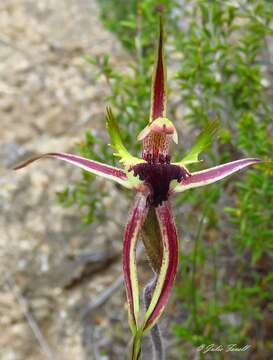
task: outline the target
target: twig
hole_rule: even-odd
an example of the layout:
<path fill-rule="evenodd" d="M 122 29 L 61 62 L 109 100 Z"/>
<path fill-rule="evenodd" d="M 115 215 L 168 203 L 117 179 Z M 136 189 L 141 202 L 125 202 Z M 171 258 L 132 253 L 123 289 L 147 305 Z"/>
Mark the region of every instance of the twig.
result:
<path fill-rule="evenodd" d="M 20 53 L 29 59 L 31 58 L 30 54 L 25 51 L 25 50 L 20 47 L 19 47 L 16 45 L 15 45 L 9 40 L 2 38 L 0 38 L 0 43 L 7 47 L 9 47 L 16 51 Z"/>
<path fill-rule="evenodd" d="M 120 275 L 118 278 L 111 287 L 108 288 L 99 295 L 96 299 L 91 301 L 85 305 L 81 312 L 81 317 L 83 318 L 85 317 L 91 312 L 98 307 L 99 307 L 104 304 L 113 293 L 122 285 L 123 281 L 123 275 Z"/>
<path fill-rule="evenodd" d="M 166 358 L 166 354 L 162 336 L 159 324 L 155 324 L 151 330 L 150 332 L 150 336 L 152 341 L 153 347 L 153 359 L 156 360 L 165 360 Z M 151 282 L 147 284 L 143 292 L 143 299 L 145 304 L 146 310 L 148 310 L 152 297 L 153 293 L 155 289 L 158 277 L 158 274 L 156 274 Z"/>
<path fill-rule="evenodd" d="M 122 285 L 124 279 L 123 275 L 120 275 L 111 287 L 108 288 L 104 291 L 94 300 L 92 300 L 84 306 L 85 307 L 81 310 L 81 314 L 80 314 L 82 318 L 86 317 L 90 312 L 104 304 L 112 294 L 113 293 Z M 136 257 L 138 258 L 142 252 L 144 248 L 142 244 L 138 244 L 140 245 L 137 247 L 137 251 Z"/>
<path fill-rule="evenodd" d="M 11 276 L 7 276 L 6 279 L 6 283 L 9 288 L 15 297 L 22 310 L 25 317 L 33 333 L 43 352 L 46 356 L 47 358 L 51 360 L 56 359 L 56 358 L 53 354 L 53 353 L 45 339 L 37 323 L 28 309 L 28 306 L 27 301 L 22 295 L 20 291 L 20 290 Z"/>

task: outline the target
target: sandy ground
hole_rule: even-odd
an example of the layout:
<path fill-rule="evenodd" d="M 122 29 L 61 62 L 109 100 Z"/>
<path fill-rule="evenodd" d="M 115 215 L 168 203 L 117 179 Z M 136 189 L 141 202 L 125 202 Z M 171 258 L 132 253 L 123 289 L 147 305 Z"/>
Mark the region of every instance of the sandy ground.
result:
<path fill-rule="evenodd" d="M 126 57 L 116 39 L 104 29 L 99 20 L 98 8 L 94 0 L 1 0 L 0 7 L 0 117 L 1 121 L 0 144 L 0 269 L 1 273 L 0 294 L 0 359 L 7 360 L 36 359 L 121 359 L 129 337 L 123 287 L 119 286 L 117 292 L 112 294 L 106 306 L 99 307 L 82 321 L 81 312 L 90 300 L 94 301 L 108 288 L 112 286 L 121 274 L 120 250 L 122 229 L 116 225 L 128 212 L 127 202 L 121 199 L 117 203 L 115 188 L 103 181 L 98 181 L 98 188 L 110 189 L 113 194 L 108 203 L 115 215 L 113 222 L 84 229 L 80 225 L 80 217 L 76 208 L 65 209 L 56 203 L 56 193 L 81 177 L 80 171 L 57 161 L 46 160 L 20 172 L 8 170 L 15 164 L 33 153 L 52 151 L 72 151 L 76 142 L 83 140 L 85 130 L 90 127 L 104 134 L 103 114 L 105 107 L 104 99 L 107 94 L 107 85 L 95 78 L 96 69 L 83 60 L 83 54 L 101 55 L 106 52 L 112 54 L 112 62 L 121 66 Z M 117 204 L 124 206 L 124 211 L 117 210 Z"/>

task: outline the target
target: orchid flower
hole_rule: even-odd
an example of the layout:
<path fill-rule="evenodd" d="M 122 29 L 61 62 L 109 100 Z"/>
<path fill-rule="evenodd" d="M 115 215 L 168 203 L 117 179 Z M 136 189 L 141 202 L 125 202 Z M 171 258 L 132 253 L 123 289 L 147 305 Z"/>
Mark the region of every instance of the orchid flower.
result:
<path fill-rule="evenodd" d="M 204 170 L 191 173 L 186 166 L 199 162 L 199 154 L 210 145 L 217 128 L 217 124 L 212 122 L 204 129 L 181 161 L 172 163 L 169 149 L 171 142 L 178 143 L 178 137 L 177 132 L 173 124 L 166 116 L 166 73 L 163 50 L 163 23 L 160 15 L 159 28 L 159 36 L 152 82 L 151 97 L 150 119 L 147 125 L 138 136 L 138 140 L 143 142 L 142 158 L 131 155 L 124 145 L 118 125 L 110 107 L 107 107 L 107 126 L 115 156 L 119 157 L 122 168 L 115 167 L 76 155 L 65 153 L 51 152 L 37 156 L 19 165 L 14 169 L 19 169 L 39 159 L 50 157 L 65 161 L 81 168 L 91 173 L 113 181 L 136 193 L 135 198 L 125 230 L 123 244 L 123 268 L 128 307 L 129 324 L 133 335 L 132 348 L 130 354 L 130 359 L 140 359 L 141 353 L 141 338 L 150 330 L 154 331 L 154 350 L 161 353 L 159 340 L 156 346 L 156 324 L 168 300 L 177 272 L 179 253 L 179 243 L 170 202 L 171 196 L 189 189 L 211 184 L 260 161 L 255 158 L 246 158 L 233 161 Z M 136 257 L 136 246 L 140 236 L 144 244 L 150 263 L 155 275 L 151 283 L 147 285 L 144 291 L 145 310 L 141 317 Z M 155 358 L 163 358 L 162 354 Z"/>

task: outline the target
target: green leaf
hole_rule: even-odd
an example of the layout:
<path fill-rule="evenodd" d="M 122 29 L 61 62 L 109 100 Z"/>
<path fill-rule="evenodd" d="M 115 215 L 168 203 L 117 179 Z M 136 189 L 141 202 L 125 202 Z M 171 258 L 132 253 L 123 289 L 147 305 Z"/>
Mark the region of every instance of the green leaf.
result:
<path fill-rule="evenodd" d="M 112 148 L 116 151 L 113 155 L 117 157 L 120 157 L 120 161 L 124 166 L 129 167 L 138 163 L 144 162 L 144 160 L 133 156 L 128 151 L 125 147 L 121 138 L 121 136 L 119 128 L 116 120 L 110 107 L 107 107 L 107 109 L 106 120 L 107 120 L 106 124 L 109 135 L 111 139 L 111 144 Z"/>
<path fill-rule="evenodd" d="M 218 121 L 214 121 L 209 123 L 196 139 L 192 147 L 184 157 L 179 163 L 176 164 L 180 165 L 184 165 L 193 163 L 201 161 L 199 159 L 199 154 L 211 146 L 212 142 L 213 139 L 216 134 L 219 127 L 219 123 Z"/>

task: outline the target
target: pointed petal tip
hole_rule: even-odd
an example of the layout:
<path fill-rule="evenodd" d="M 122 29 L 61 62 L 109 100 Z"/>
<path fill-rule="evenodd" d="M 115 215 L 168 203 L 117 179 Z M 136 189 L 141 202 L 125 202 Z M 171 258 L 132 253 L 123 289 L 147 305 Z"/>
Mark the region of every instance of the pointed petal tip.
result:
<path fill-rule="evenodd" d="M 98 175 L 110 180 L 117 182 L 122 185 L 128 188 L 130 186 L 126 172 L 121 169 L 102 163 L 76 155 L 72 154 L 57 152 L 51 152 L 40 155 L 34 157 L 29 159 L 22 163 L 15 166 L 13 170 L 18 170 L 25 167 L 35 161 L 44 158 L 56 158 L 67 162 L 93 174 Z"/>
<path fill-rule="evenodd" d="M 11 170 L 16 171 L 22 168 L 23 167 L 22 164 L 19 164 L 11 168 Z"/>
<path fill-rule="evenodd" d="M 164 58 L 164 34 L 162 16 L 159 16 L 159 32 L 156 56 L 154 68 L 153 73 L 151 96 L 150 123 L 159 117 L 165 116 L 166 112 L 166 92 L 167 94 L 166 85 L 166 70 Z"/>
<path fill-rule="evenodd" d="M 113 116 L 113 114 L 111 106 L 107 105 L 105 109 L 107 116 L 107 117 L 112 116 Z"/>
<path fill-rule="evenodd" d="M 184 180 L 175 187 L 174 192 L 180 192 L 184 191 L 188 189 L 199 187 L 214 183 L 227 177 L 228 176 L 233 174 L 249 166 L 264 162 L 263 160 L 256 158 L 247 158 L 241 159 L 223 164 L 197 172 L 191 173 L 191 176 Z"/>
<path fill-rule="evenodd" d="M 11 169 L 15 171 L 16 171 L 21 169 L 27 166 L 33 162 L 43 157 L 47 156 L 47 154 L 42 154 L 44 155 L 38 155 L 24 161 L 16 165 Z"/>

